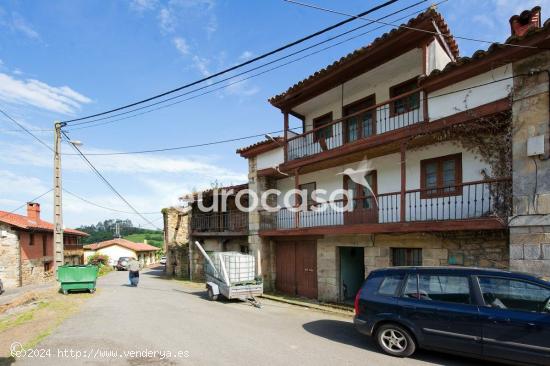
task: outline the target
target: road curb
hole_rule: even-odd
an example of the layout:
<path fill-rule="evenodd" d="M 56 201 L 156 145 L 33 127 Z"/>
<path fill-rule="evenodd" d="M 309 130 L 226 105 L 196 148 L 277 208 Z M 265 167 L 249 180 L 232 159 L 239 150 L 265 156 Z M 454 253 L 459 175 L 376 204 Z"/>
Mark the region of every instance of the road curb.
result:
<path fill-rule="evenodd" d="M 337 305 L 328 305 L 316 304 L 308 302 L 285 298 L 279 296 L 263 293 L 262 298 L 270 300 L 288 304 L 298 306 L 305 308 L 314 309 L 320 311 L 342 315 L 347 316 L 353 316 L 353 311 Z"/>

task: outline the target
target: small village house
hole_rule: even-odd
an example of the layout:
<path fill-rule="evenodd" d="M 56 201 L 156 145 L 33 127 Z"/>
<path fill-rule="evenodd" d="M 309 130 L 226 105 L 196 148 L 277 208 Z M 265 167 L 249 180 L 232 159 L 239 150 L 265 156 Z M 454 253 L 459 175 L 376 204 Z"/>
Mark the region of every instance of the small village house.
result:
<path fill-rule="evenodd" d="M 121 257 L 129 257 L 136 258 L 143 266 L 147 266 L 157 262 L 156 253 L 160 249 L 145 242 L 143 243 L 135 243 L 125 239 L 119 238 L 86 245 L 84 247 L 84 254 L 87 263 L 89 257 L 95 254 L 100 254 L 105 255 L 116 261 Z"/>
<path fill-rule="evenodd" d="M 273 187 L 284 193 L 294 189 L 306 192 L 306 208 L 296 213 L 290 209 L 303 204 L 296 194 L 285 207 L 282 195 L 269 200 L 281 207 L 276 213 L 259 209 L 249 214 L 249 249 L 258 259 L 258 273 L 262 275 L 267 289 L 328 301 L 351 301 L 366 275 L 374 269 L 387 266 L 454 265 L 509 268 L 550 276 L 550 189 L 548 71 L 550 67 L 550 21 L 541 25 L 540 8 L 536 7 L 510 19 L 511 36 L 504 42 L 523 46 L 515 47 L 495 44 L 468 57 L 460 57 L 458 46 L 442 15 L 433 8 L 408 21 L 405 27 L 397 28 L 290 87 L 268 101 L 282 112 L 284 131 L 283 137 L 268 139 L 237 151 L 249 164 L 249 188 L 259 196 Z M 311 193 L 318 189 L 327 191 L 325 199 L 338 190 L 353 192 L 351 197 L 335 196 L 329 203 L 319 203 Z M 368 182 L 370 189 L 343 172 L 363 167 L 366 161 L 369 169 L 360 180 Z M 352 209 L 343 212 L 329 208 L 348 203 Z M 289 125 L 302 125 L 302 131 L 289 130 Z M 325 205 L 325 211 L 314 210 Z"/>
<path fill-rule="evenodd" d="M 27 206 L 27 215 L 25 216 L 4 211 L 0 211 L 0 276 L 6 288 L 11 288 L 55 280 L 54 269 L 55 265 L 53 235 L 53 224 L 41 219 L 39 203 L 29 202 Z M 64 229 L 64 256 L 65 264 L 82 264 L 84 252 L 79 240 L 89 234 L 80 231 L 69 229 Z"/>

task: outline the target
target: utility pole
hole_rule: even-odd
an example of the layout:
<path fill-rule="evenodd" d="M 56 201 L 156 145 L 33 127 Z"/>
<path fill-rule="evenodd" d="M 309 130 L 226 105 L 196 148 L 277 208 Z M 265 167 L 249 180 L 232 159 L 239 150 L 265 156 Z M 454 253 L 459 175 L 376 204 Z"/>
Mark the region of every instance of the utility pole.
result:
<path fill-rule="evenodd" d="M 67 124 L 56 121 L 54 124 L 55 127 L 54 142 L 54 187 L 54 256 L 56 267 L 62 266 L 64 262 L 63 225 L 62 204 L 62 185 L 61 162 L 61 128 Z"/>

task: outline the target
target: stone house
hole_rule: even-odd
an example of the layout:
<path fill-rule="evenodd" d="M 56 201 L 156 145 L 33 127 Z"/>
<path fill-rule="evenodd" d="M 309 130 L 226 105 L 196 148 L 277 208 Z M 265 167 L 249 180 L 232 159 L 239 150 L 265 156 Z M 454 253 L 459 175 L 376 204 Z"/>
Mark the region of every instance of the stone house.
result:
<path fill-rule="evenodd" d="M 129 257 L 136 258 L 143 266 L 147 266 L 157 262 L 156 254 L 160 248 L 147 244 L 146 242 L 142 243 L 137 243 L 121 238 L 117 238 L 92 244 L 84 245 L 84 254 L 87 263 L 89 257 L 95 254 L 100 254 L 108 256 L 111 259 L 117 260 L 121 257 Z"/>
<path fill-rule="evenodd" d="M 162 210 L 164 221 L 164 250 L 166 258 L 166 273 L 173 276 L 184 278 L 189 278 L 189 265 L 190 261 L 189 254 L 189 230 L 190 208 L 182 208 L 170 207 Z"/>
<path fill-rule="evenodd" d="M 3 211 L 0 211 L 0 276 L 6 288 L 18 287 L 30 284 L 42 283 L 55 280 L 54 270 L 55 266 L 53 236 L 53 224 L 41 219 L 40 214 L 40 204 L 31 201 L 27 206 L 27 215 L 25 216 Z M 79 239 L 89 235 L 80 231 L 69 229 L 64 229 L 64 258 L 66 264 L 83 264 L 83 250 Z"/>
<path fill-rule="evenodd" d="M 280 194 L 271 193 L 266 201 L 275 211 L 259 208 L 249 213 L 248 248 L 257 257 L 258 268 L 267 289 L 328 301 L 351 301 L 368 272 L 380 267 L 410 265 L 458 265 L 521 269 L 549 273 L 550 247 L 550 196 L 548 72 L 549 66 L 550 22 L 540 25 L 540 11 L 538 7 L 511 18 L 512 35 L 505 42 L 519 47 L 494 44 L 470 57 L 459 57 L 458 47 L 442 15 L 433 8 L 408 21 L 407 26 L 393 30 L 296 84 L 268 101 L 283 113 L 283 137 L 268 139 L 237 151 L 249 164 L 249 189 L 259 196 L 275 188 Z M 288 127 L 297 124 L 302 126 L 300 132 Z M 542 152 L 534 153 L 533 148 L 542 145 Z M 513 22 L 521 18 L 521 28 Z"/>
<path fill-rule="evenodd" d="M 237 208 L 236 198 L 240 192 L 248 188 L 247 184 L 228 186 L 203 191 L 188 198 L 189 204 L 189 242 L 199 241 L 206 252 L 215 251 L 236 251 L 244 253 L 249 253 L 248 232 L 249 226 L 248 222 L 249 214 Z M 194 245 L 189 245 L 190 269 L 190 278 L 194 280 L 200 280 L 204 278 L 204 259 Z M 244 195 L 240 200 L 243 206 L 248 207 L 248 196 Z"/>

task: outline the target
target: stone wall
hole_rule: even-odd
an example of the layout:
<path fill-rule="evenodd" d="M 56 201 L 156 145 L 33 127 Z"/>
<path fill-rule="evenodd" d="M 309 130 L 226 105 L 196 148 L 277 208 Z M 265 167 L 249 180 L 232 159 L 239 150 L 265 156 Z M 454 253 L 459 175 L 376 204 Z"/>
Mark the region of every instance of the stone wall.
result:
<path fill-rule="evenodd" d="M 512 112 L 513 130 L 512 148 L 513 154 L 513 213 L 509 220 L 510 230 L 510 269 L 550 276 L 550 141 L 549 86 L 549 76 L 547 72 L 541 72 L 528 76 L 515 77 L 514 82 L 514 99 Z M 550 52 L 543 52 L 513 64 L 514 75 L 520 75 L 527 74 L 534 70 L 550 70 Z M 537 135 L 545 135 L 545 155 L 538 157 L 527 157 L 527 142 L 529 138 Z"/>
<path fill-rule="evenodd" d="M 317 260 L 318 294 L 318 300 L 336 302 L 340 300 L 340 275 L 338 247 L 364 247 L 365 275 L 374 269 L 392 266 L 391 248 L 422 248 L 422 266 L 445 266 L 451 264 L 469 266 L 500 268 L 507 268 L 509 259 L 508 250 L 508 236 L 505 230 L 500 231 L 464 232 L 454 232 L 433 234 L 429 233 L 394 234 L 330 236 L 317 240 Z"/>
<path fill-rule="evenodd" d="M 163 209 L 164 223 L 164 248 L 166 259 L 166 273 L 178 277 L 185 278 L 189 278 L 189 219 L 190 217 L 188 209 L 180 209 L 172 207 Z"/>
<path fill-rule="evenodd" d="M 32 259 L 22 260 L 21 264 L 22 280 L 22 285 L 39 284 L 49 282 L 55 280 L 54 269 L 53 257 L 45 257 L 38 259 Z M 44 264 L 46 262 L 50 262 L 50 269 L 47 271 L 45 271 Z"/>
<path fill-rule="evenodd" d="M 273 244 L 270 240 L 260 237 L 259 234 L 261 219 L 260 212 L 257 210 L 249 212 L 249 235 L 248 239 L 249 249 L 249 253 L 255 256 L 256 260 L 256 274 L 263 277 L 264 287 L 264 291 L 270 291 L 274 289 L 275 277 Z M 258 176 L 257 171 L 257 157 L 252 157 L 248 159 L 249 167 L 248 182 L 249 190 L 255 192 L 258 198 L 262 193 L 271 188 L 276 188 L 275 180 L 271 178 Z"/>
<path fill-rule="evenodd" d="M 3 283 L 6 288 L 11 288 L 19 286 L 20 278 L 19 264 L 20 260 L 19 240 L 17 233 L 8 226 L 0 223 L 0 230 L 6 234 L 0 237 L 0 278 L 2 279 Z"/>

